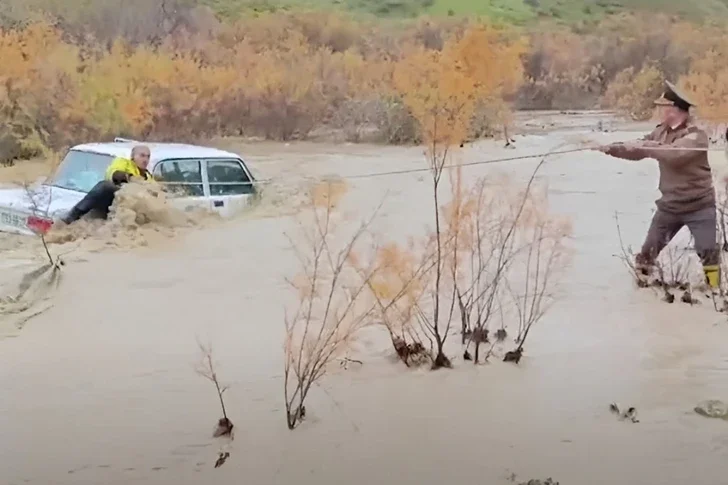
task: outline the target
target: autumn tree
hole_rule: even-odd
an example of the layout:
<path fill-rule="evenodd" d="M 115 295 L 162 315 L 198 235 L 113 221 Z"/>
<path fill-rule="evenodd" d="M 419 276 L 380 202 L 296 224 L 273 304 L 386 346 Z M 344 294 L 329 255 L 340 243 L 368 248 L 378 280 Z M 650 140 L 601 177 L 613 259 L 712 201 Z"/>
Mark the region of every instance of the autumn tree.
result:
<path fill-rule="evenodd" d="M 524 71 L 522 57 L 527 49 L 528 45 L 525 39 L 511 32 L 497 29 L 486 25 L 478 25 L 467 30 L 462 37 L 445 45 L 444 54 L 455 61 L 466 77 L 474 82 L 475 102 L 468 132 L 469 138 L 477 138 L 494 134 L 498 127 L 506 129 L 510 119 L 510 103 L 524 82 Z"/>
<path fill-rule="evenodd" d="M 441 218 L 441 184 L 453 150 L 464 142 L 469 132 L 476 105 L 479 101 L 500 100 L 515 90 L 521 75 L 518 60 L 522 47 L 517 43 L 503 45 L 498 43 L 498 35 L 485 26 L 474 26 L 461 37 L 448 42 L 441 51 L 420 49 L 411 54 L 395 67 L 394 83 L 413 116 L 418 122 L 425 147 L 425 154 L 432 180 L 434 230 L 429 242 L 433 248 L 434 260 L 433 275 L 429 290 L 433 308 L 417 312 L 420 323 L 434 341 L 434 367 L 450 367 L 450 361 L 444 352 L 444 346 L 450 332 L 456 303 L 456 286 L 452 278 L 457 270 L 448 270 L 448 260 L 458 261 L 457 257 L 449 257 L 458 250 L 457 232 L 445 231 Z"/>
<path fill-rule="evenodd" d="M 48 103 L 52 103 L 55 109 L 53 114 L 63 111 L 68 106 L 65 102 L 69 97 L 66 91 L 72 92 L 76 87 L 72 75 L 64 64 L 75 55 L 75 49 L 63 43 L 60 32 L 46 24 L 38 23 L 17 30 L 0 31 L 0 94 L 0 129 L 19 143 L 20 149 L 17 155 L 22 158 L 39 155 L 46 145 L 49 130 L 58 129 L 63 120 L 56 116 L 48 120 L 43 118 L 49 114 Z M 55 80 L 67 73 L 70 79 L 62 89 Z M 58 95 L 55 99 L 47 94 Z M 48 82 L 43 86 L 42 81 Z"/>
<path fill-rule="evenodd" d="M 728 77 L 728 43 L 724 39 L 720 45 L 705 52 L 692 63 L 690 71 L 680 79 L 680 84 L 690 95 L 692 99 L 696 104 L 700 117 L 715 122 L 728 122 L 728 87 L 725 82 Z"/>
<path fill-rule="evenodd" d="M 446 56 L 443 52 L 422 50 L 412 55 L 397 68 L 394 80 L 408 107 L 419 124 L 425 146 L 425 155 L 430 171 L 432 183 L 434 232 L 432 236 L 435 255 L 434 277 L 429 292 L 432 299 L 433 308 L 427 312 L 418 312 L 418 318 L 435 342 L 435 358 L 433 367 L 450 367 L 450 361 L 444 353 L 444 346 L 450 330 L 455 302 L 452 285 L 445 286 L 447 253 L 451 251 L 451 245 L 443 233 L 440 211 L 441 183 L 452 149 L 463 142 L 467 134 L 476 99 L 476 81 L 465 74 L 452 57 Z"/>
<path fill-rule="evenodd" d="M 11 0 L 0 5 L 0 137 L 4 159 L 26 158 L 87 140 L 120 136 L 181 141 L 231 135 L 259 136 L 276 139 L 304 138 L 317 128 L 332 128 L 354 141 L 376 140 L 388 143 L 421 143 L 453 147 L 468 139 L 494 135 L 511 122 L 511 100 L 526 108 L 591 108 L 606 93 L 605 102 L 642 119 L 648 111 L 659 75 L 675 80 L 685 73 L 680 83 L 693 93 L 706 119 L 721 115 L 725 27 L 698 25 L 660 17 L 648 19 L 636 16 L 604 21 L 588 32 L 571 29 L 543 29 L 523 35 L 517 31 L 452 19 L 376 25 L 334 13 L 274 12 L 222 22 L 189 0 L 62 2 L 51 0 Z M 443 161 L 434 156 L 433 167 Z"/>
<path fill-rule="evenodd" d="M 627 115 L 635 120 L 646 120 L 651 118 L 654 113 L 654 100 L 658 98 L 664 89 L 664 74 L 653 64 L 648 64 L 638 71 L 631 67 L 619 72 L 608 88 L 603 99 L 603 104 L 607 107 L 615 109 Z"/>

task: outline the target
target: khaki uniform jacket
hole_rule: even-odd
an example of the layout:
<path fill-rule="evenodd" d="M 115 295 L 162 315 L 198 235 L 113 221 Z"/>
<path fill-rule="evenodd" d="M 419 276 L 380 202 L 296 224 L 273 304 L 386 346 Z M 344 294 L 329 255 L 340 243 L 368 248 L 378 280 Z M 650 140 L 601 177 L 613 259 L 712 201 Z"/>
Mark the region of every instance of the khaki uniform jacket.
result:
<path fill-rule="evenodd" d="M 675 214 L 684 214 L 715 206 L 716 200 L 711 170 L 708 160 L 707 151 L 699 151 L 694 149 L 707 149 L 709 145 L 709 138 L 703 130 L 688 122 L 674 129 L 664 124 L 659 125 L 640 141 L 629 144 L 612 146 L 608 153 L 616 157 L 629 160 L 654 159 L 658 161 L 660 174 L 659 187 L 662 197 L 655 202 L 659 210 Z M 669 150 L 659 150 L 655 148 L 669 148 Z"/>

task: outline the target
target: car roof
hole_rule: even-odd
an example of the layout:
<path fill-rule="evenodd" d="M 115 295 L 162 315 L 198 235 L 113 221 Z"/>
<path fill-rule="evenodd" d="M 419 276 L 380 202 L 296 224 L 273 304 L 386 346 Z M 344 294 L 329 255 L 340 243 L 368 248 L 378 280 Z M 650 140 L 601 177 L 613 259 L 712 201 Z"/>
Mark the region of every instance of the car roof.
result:
<path fill-rule="evenodd" d="M 229 158 L 240 159 L 241 157 L 234 153 L 209 147 L 177 143 L 150 143 L 127 141 L 113 141 L 115 142 L 97 143 L 90 143 L 77 145 L 71 148 L 71 150 L 99 153 L 116 157 L 130 157 L 132 148 L 137 145 L 143 144 L 149 148 L 151 153 L 150 164 L 153 165 L 160 161 L 170 159 L 198 158 Z"/>

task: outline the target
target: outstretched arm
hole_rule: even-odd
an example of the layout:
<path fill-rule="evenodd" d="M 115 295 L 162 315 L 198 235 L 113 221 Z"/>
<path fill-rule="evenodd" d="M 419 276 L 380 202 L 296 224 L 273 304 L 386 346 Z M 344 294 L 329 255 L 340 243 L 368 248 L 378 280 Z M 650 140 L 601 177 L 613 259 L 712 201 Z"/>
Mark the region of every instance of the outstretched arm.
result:
<path fill-rule="evenodd" d="M 632 142 L 628 143 L 617 143 L 606 146 L 601 150 L 606 154 L 621 159 L 635 161 L 646 158 L 643 151 L 642 142 Z"/>
<path fill-rule="evenodd" d="M 656 141 L 658 133 L 661 127 L 659 126 L 640 139 L 625 143 L 614 143 L 606 146 L 601 149 L 602 152 L 611 156 L 622 159 L 634 161 L 643 159 L 648 157 L 646 156 L 642 149 L 648 147 L 655 147 L 660 146 L 660 143 Z"/>
<path fill-rule="evenodd" d="M 690 160 L 696 151 L 709 149 L 709 139 L 706 133 L 701 130 L 696 130 L 670 144 L 656 146 L 645 146 L 640 149 L 645 158 L 652 158 L 664 163 L 674 165 L 683 163 Z"/>

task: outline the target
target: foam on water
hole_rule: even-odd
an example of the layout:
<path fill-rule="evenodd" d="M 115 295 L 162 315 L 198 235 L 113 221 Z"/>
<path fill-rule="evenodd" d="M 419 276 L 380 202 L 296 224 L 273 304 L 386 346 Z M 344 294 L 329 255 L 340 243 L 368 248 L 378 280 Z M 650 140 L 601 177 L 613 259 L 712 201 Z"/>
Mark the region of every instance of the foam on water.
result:
<path fill-rule="evenodd" d="M 154 185 L 139 183 L 130 183 L 125 185 L 117 192 L 107 220 L 82 219 L 70 225 L 60 225 L 52 229 L 45 238 L 49 244 L 62 244 L 82 240 L 92 243 L 102 243 L 102 246 L 112 246 L 126 248 L 146 246 L 155 240 L 176 237 L 182 230 L 207 225 L 220 219 L 208 210 L 200 209 L 185 211 L 175 206 L 171 197 Z"/>

